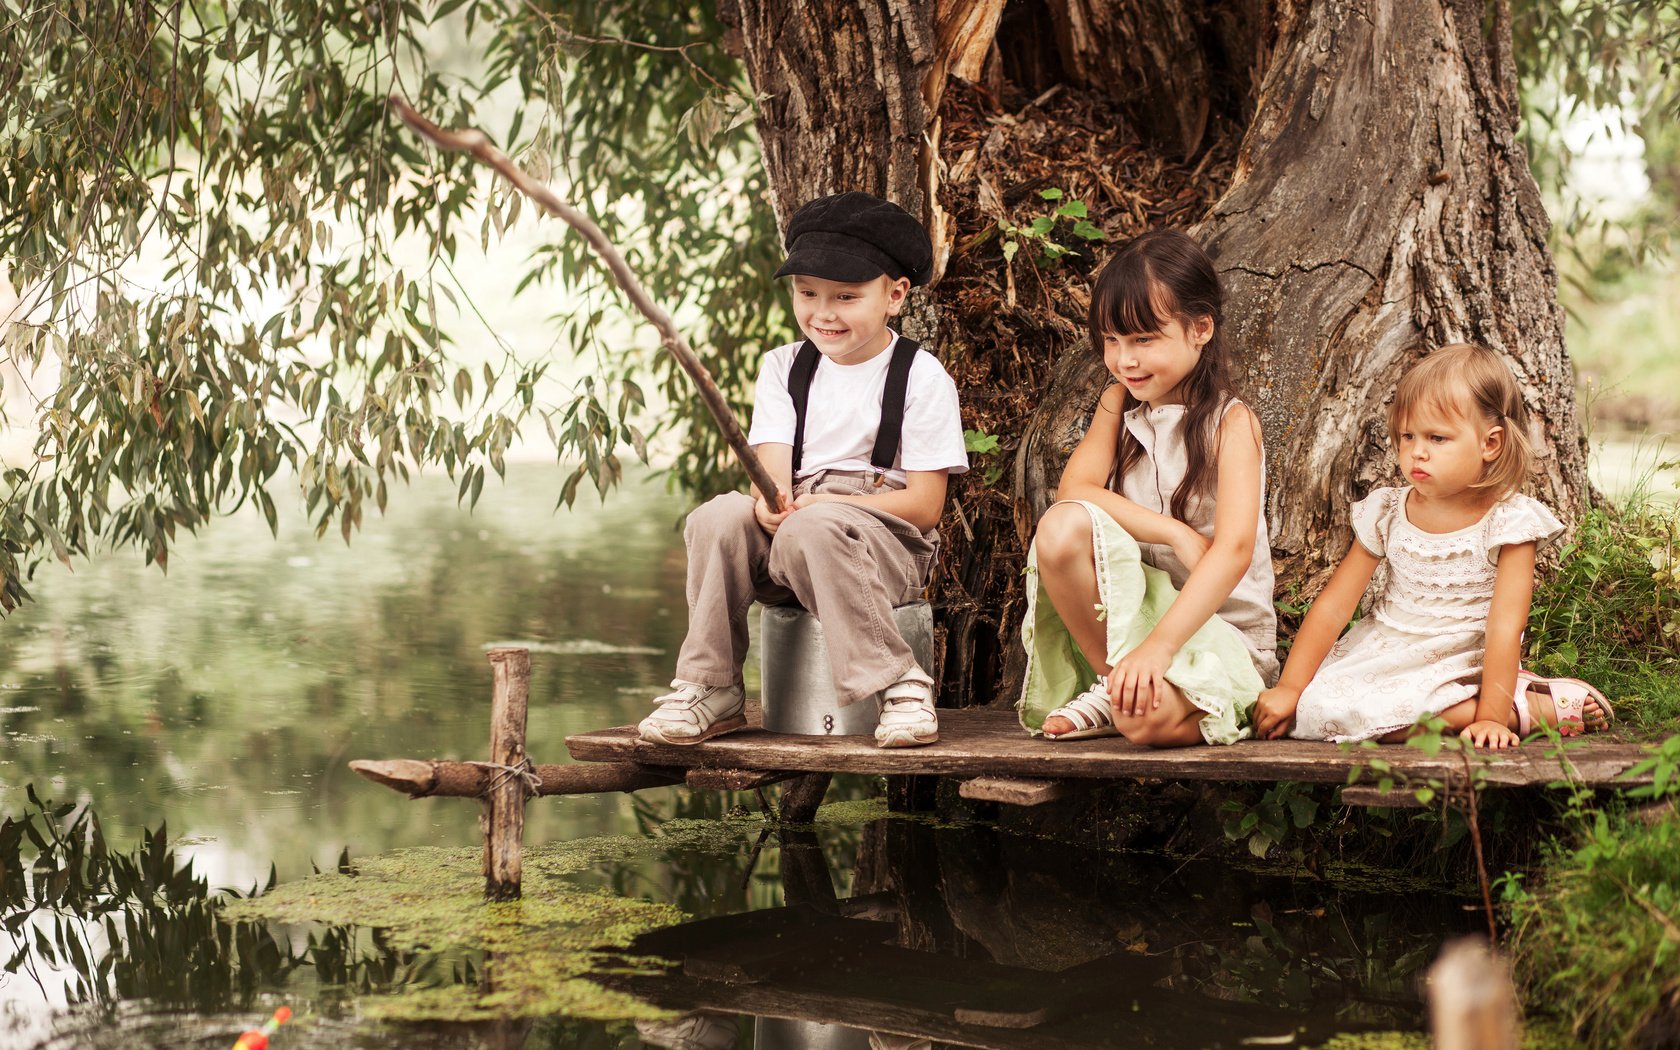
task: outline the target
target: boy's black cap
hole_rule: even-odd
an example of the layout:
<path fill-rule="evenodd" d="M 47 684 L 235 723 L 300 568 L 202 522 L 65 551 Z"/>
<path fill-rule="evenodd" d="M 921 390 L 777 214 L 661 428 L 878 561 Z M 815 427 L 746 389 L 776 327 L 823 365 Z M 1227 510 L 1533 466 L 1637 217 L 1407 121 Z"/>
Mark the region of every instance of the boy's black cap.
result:
<path fill-rule="evenodd" d="M 912 285 L 924 285 L 932 275 L 932 244 L 921 223 L 898 205 L 866 193 L 853 191 L 819 198 L 802 206 L 790 219 L 785 239 L 789 257 L 773 276 L 805 275 L 847 283 L 862 283 L 883 275 L 893 279 L 908 277 Z"/>

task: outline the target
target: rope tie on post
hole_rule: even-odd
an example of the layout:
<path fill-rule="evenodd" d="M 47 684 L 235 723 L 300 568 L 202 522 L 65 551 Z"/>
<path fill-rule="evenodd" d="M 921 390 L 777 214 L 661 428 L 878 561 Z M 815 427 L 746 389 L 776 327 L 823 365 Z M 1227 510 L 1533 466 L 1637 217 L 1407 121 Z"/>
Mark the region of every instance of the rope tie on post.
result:
<path fill-rule="evenodd" d="M 485 761 L 476 761 L 469 764 L 494 772 L 485 793 L 490 795 L 510 780 L 517 777 L 523 782 L 528 797 L 533 797 L 539 794 L 543 782 L 535 771 L 534 765 L 527 756 L 518 766 Z"/>

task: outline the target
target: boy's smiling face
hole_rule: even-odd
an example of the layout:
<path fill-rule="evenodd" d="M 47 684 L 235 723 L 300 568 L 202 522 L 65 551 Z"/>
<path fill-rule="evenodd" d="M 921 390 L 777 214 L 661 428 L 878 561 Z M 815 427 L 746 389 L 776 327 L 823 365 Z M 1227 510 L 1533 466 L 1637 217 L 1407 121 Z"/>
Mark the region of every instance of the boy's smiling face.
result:
<path fill-rule="evenodd" d="M 868 282 L 846 283 L 805 275 L 793 275 L 792 282 L 794 312 L 799 328 L 824 356 L 841 365 L 862 364 L 885 350 L 890 341 L 886 322 L 902 311 L 910 285 L 908 278 L 891 279 L 883 275 Z"/>

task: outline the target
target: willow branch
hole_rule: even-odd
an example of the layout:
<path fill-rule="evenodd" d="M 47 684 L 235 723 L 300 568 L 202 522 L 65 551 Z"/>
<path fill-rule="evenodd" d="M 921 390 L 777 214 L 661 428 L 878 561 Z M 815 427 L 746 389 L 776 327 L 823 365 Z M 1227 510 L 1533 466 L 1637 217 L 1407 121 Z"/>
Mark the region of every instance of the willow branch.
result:
<path fill-rule="evenodd" d="M 402 97 L 392 94 L 387 102 L 404 122 L 443 151 L 467 153 L 496 172 L 550 215 L 560 218 L 582 235 L 635 307 L 660 333 L 662 342 L 695 383 L 702 400 L 750 478 L 775 513 L 782 509 L 777 484 L 749 445 L 739 423 L 710 374 L 676 326 L 670 314 L 653 301 L 620 252 L 588 215 L 559 199 L 554 192 L 518 167 L 478 129 L 455 131 L 442 129 L 414 110 Z"/>

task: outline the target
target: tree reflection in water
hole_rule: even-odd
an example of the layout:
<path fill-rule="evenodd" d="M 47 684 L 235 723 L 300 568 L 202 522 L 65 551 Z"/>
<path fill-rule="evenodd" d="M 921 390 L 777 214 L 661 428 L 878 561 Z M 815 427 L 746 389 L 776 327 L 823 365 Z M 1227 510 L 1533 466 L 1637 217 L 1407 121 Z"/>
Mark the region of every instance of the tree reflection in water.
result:
<path fill-rule="evenodd" d="M 898 814 L 846 825 L 782 827 L 741 817 L 760 803 L 753 795 L 657 793 L 637 806 L 647 834 L 672 821 L 733 819 L 723 845 L 608 866 L 577 877 L 604 889 L 672 901 L 696 919 L 645 935 L 626 954 L 657 954 L 674 962 L 666 972 L 602 972 L 596 979 L 688 1017 L 641 1027 L 554 1017 L 460 1025 L 435 1023 L 377 1027 L 356 1019 L 356 999 L 416 987 L 486 987 L 498 961 L 479 950 L 438 945 L 423 951 L 399 951 L 377 930 L 336 925 L 296 929 L 222 919 L 219 893 L 177 856 L 161 826 L 126 853 L 109 847 L 91 810 L 43 802 L 30 790 L 31 810 L 0 823 L 0 889 L 8 971 L 72 1007 L 33 1034 L 43 1048 L 108 1046 L 114 1030 L 138 1046 L 226 1043 L 283 999 L 301 1015 L 285 1046 L 607 1047 L 644 1045 L 841 1046 L 840 1027 L 875 1031 L 874 1046 L 914 1037 L 978 1046 L 1071 1047 L 1139 1039 L 1163 1046 L 1237 1045 L 1252 1037 L 1311 1039 L 1368 1027 L 1418 1027 L 1417 974 L 1449 931 L 1468 925 L 1456 900 L 1441 892 L 1399 895 L 1235 870 L 1224 864 L 1088 849 L 1003 832 L 988 824 L 944 825 Z M 863 796 L 874 786 L 859 780 L 838 785 L 840 795 Z"/>

